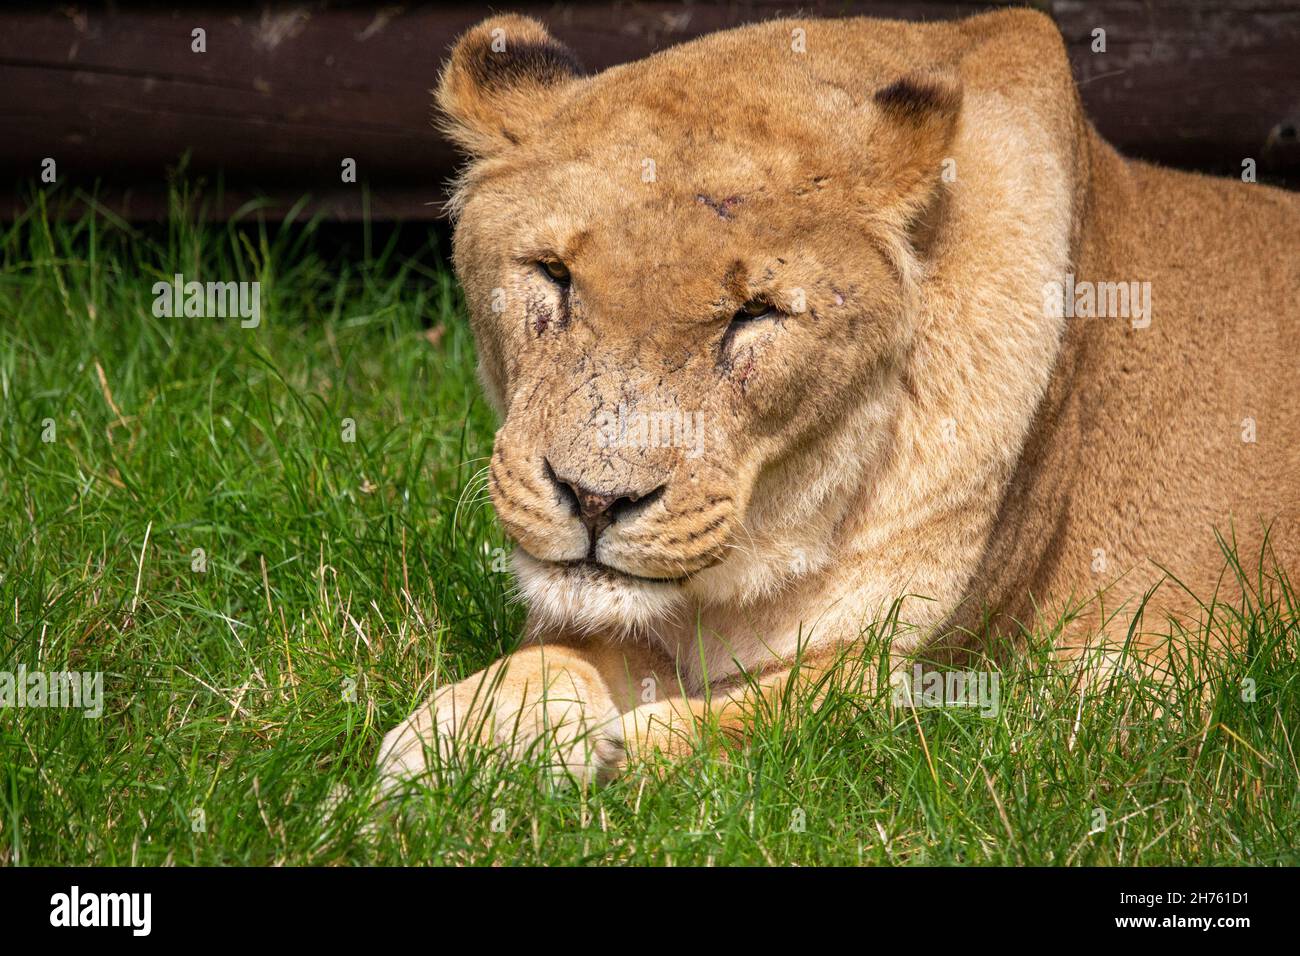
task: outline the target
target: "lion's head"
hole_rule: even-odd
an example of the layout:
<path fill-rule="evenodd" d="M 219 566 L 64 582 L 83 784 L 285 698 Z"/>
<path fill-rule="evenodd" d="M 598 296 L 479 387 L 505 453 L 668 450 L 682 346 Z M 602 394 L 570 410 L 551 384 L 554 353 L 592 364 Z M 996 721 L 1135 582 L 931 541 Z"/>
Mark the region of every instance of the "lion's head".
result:
<path fill-rule="evenodd" d="M 688 603 L 739 600 L 778 589 L 818 561 L 814 543 L 842 519 L 842 489 L 868 480 L 873 461 L 887 454 L 892 410 L 908 384 L 902 369 L 914 328 L 909 300 L 924 269 L 924 221 L 942 197 L 941 167 L 961 114 L 961 87 L 950 74 L 908 71 L 901 55 L 885 53 L 875 62 L 819 74 L 827 59 L 801 55 L 794 25 L 725 33 L 593 76 L 584 76 L 570 53 L 533 20 L 510 16 L 487 20 L 458 40 L 436 91 L 447 130 L 472 158 L 455 192 L 455 262 L 470 308 L 486 390 L 503 417 L 490 465 L 490 490 L 499 518 L 517 544 L 516 569 L 537 624 L 622 631 L 648 627 Z"/>

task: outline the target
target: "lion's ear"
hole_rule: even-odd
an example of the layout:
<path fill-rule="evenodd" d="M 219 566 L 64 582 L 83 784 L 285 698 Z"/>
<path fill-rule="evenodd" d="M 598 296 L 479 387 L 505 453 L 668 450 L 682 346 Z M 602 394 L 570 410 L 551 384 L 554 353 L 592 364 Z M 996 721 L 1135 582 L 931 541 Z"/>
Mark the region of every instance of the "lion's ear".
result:
<path fill-rule="evenodd" d="M 902 206 L 905 215 L 912 216 L 928 205 L 940 180 L 960 119 L 963 88 L 955 75 L 942 72 L 921 72 L 908 74 L 881 88 L 872 97 L 872 107 L 876 115 L 870 134 L 870 150 L 876 171 L 874 186 L 877 202 L 886 207 Z"/>
<path fill-rule="evenodd" d="M 443 130 L 474 157 L 488 156 L 522 140 L 548 111 L 549 102 L 559 87 L 579 77 L 583 71 L 575 56 L 537 21 L 522 16 L 511 15 L 489 18 L 459 37 L 442 72 L 436 92 L 436 103 L 444 115 Z"/>

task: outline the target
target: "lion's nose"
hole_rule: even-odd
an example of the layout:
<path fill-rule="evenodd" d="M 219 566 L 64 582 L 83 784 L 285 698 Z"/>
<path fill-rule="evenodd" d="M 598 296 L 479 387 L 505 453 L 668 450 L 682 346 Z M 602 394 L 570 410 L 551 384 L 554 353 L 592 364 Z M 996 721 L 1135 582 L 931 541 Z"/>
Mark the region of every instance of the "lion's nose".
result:
<path fill-rule="evenodd" d="M 589 490 L 580 485 L 566 483 L 578 501 L 579 515 L 582 521 L 588 525 L 601 520 L 613 520 L 609 514 L 613 505 L 618 501 L 632 496 L 603 495 Z"/>
<path fill-rule="evenodd" d="M 663 484 L 647 492 L 631 491 L 620 491 L 612 493 L 597 492 L 575 481 L 557 475 L 548 461 L 544 461 L 546 473 L 562 494 L 572 501 L 580 520 L 588 532 L 593 556 L 597 539 L 616 519 L 635 508 L 639 510 L 661 495 L 664 489 Z"/>

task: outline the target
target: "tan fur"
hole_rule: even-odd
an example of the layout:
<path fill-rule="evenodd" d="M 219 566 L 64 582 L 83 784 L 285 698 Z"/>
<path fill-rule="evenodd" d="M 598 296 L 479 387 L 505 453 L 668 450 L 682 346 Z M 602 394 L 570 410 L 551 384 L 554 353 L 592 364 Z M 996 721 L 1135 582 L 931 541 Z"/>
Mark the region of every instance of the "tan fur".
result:
<path fill-rule="evenodd" d="M 626 749 L 672 746 L 663 730 L 714 711 L 735 722 L 741 670 L 779 686 L 800 642 L 815 655 L 852 641 L 904 597 L 893 653 L 900 660 L 955 634 L 1013 633 L 1086 605 L 1062 644 L 1123 635 L 1142 596 L 1170 570 L 1197 596 L 1232 598 L 1215 532 L 1234 534 L 1244 563 L 1258 558 L 1266 526 L 1278 565 L 1296 570 L 1300 415 L 1296 410 L 1300 202 L 1278 190 L 1159 169 L 1118 157 L 1083 118 L 1060 36 L 1044 15 L 1007 10 L 942 25 L 859 20 L 771 22 L 716 34 L 591 77 L 574 74 L 568 55 L 535 21 L 506 16 L 481 23 L 457 43 L 437 91 L 448 129 L 472 156 L 456 195 L 455 265 L 467 295 L 487 393 L 503 416 L 490 467 L 491 494 L 502 524 L 520 546 L 515 565 L 530 610 L 528 647 L 505 661 L 493 707 L 505 716 L 546 710 L 544 686 L 566 687 L 558 718 L 600 744 L 563 760 L 580 777 L 617 768 Z M 459 736 L 476 677 L 444 689 L 386 740 L 380 761 L 388 780 L 420 772 L 429 740 Z M 1044 306 L 1044 288 L 1070 274 L 1079 282 L 1150 282 L 1150 326 L 1121 317 L 1064 318 Z M 705 424 L 701 442 L 601 443 L 598 426 L 620 408 Z M 652 496 L 604 529 L 589 564 L 590 538 L 554 477 L 602 495 Z M 1196 601 L 1167 581 L 1148 604 L 1144 621 L 1197 618 Z M 735 312 L 761 295 L 782 313 L 728 330 Z M 562 261 L 572 276 L 567 293 L 546 277 L 536 261 Z M 1257 441 L 1243 442 L 1243 419 L 1254 419 Z M 519 737 L 541 735 L 531 717 Z"/>

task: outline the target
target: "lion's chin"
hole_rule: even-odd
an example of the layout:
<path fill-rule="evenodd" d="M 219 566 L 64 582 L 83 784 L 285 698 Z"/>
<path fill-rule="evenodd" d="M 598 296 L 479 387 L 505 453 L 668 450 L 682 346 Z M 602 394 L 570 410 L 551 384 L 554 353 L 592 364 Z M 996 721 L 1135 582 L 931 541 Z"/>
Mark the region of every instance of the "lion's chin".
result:
<path fill-rule="evenodd" d="M 547 629 L 561 629 L 583 633 L 602 631 L 624 636 L 652 635 L 657 625 L 673 617 L 686 601 L 681 585 L 670 581 L 652 581 L 604 571 L 594 566 L 558 564 L 539 560 L 517 548 L 512 559 L 521 595 L 539 624 Z"/>

